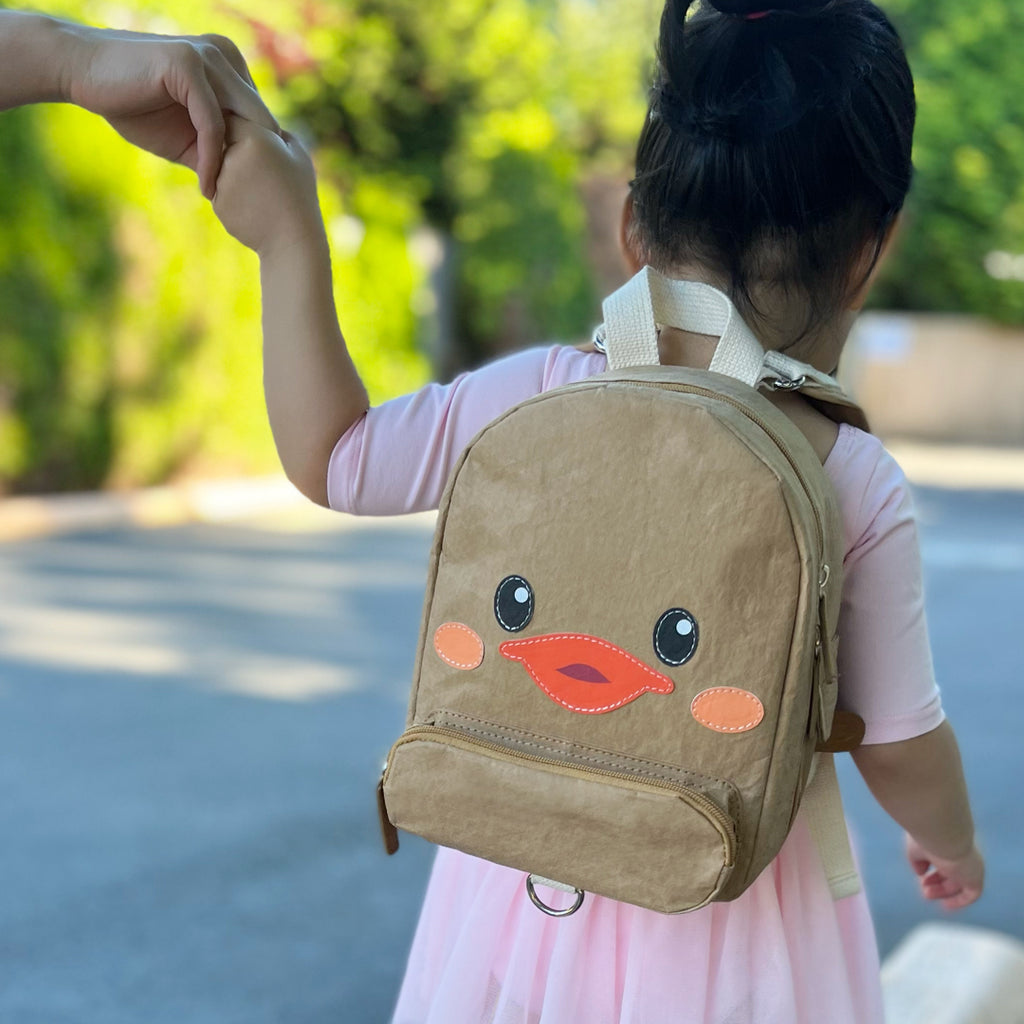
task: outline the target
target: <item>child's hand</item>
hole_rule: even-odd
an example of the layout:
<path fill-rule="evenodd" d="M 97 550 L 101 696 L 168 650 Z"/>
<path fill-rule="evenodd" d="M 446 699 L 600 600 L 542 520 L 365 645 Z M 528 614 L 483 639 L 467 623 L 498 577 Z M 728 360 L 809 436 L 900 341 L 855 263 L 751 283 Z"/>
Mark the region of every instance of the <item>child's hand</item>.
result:
<path fill-rule="evenodd" d="M 929 900 L 941 900 L 946 910 L 955 910 L 968 906 L 979 898 L 983 889 L 985 869 L 984 860 L 976 845 L 963 857 L 953 860 L 933 856 L 908 834 L 906 838 L 906 852 L 912 868 L 919 877 L 922 894 Z"/>
<path fill-rule="evenodd" d="M 213 201 L 214 211 L 230 234 L 262 256 L 270 250 L 284 248 L 295 242 L 322 235 L 323 229 L 312 162 L 300 143 L 287 132 L 278 133 L 238 117 L 229 116 L 227 120 L 227 146 Z"/>

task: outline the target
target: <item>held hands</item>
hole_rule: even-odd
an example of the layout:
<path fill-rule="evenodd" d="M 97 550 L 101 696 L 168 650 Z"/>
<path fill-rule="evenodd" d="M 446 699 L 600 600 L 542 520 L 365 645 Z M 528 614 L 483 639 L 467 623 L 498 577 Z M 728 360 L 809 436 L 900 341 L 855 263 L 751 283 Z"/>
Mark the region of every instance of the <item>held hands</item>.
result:
<path fill-rule="evenodd" d="M 215 35 L 173 37 L 74 27 L 64 89 L 66 99 L 102 116 L 128 141 L 161 157 L 196 170 L 204 196 L 212 197 L 223 153 L 226 117 L 236 113 L 274 132 L 278 125 L 257 94 L 243 56 L 229 39 Z"/>
<path fill-rule="evenodd" d="M 985 867 L 983 858 L 976 845 L 963 857 L 952 860 L 933 856 L 908 834 L 906 838 L 906 853 L 912 868 L 919 877 L 921 891 L 925 898 L 931 900 L 941 900 L 945 910 L 961 909 L 975 902 L 981 895 L 984 882 Z"/>
<path fill-rule="evenodd" d="M 203 194 L 213 200 L 214 210 L 230 233 L 259 254 L 323 236 L 314 171 L 309 157 L 294 137 L 282 131 L 255 89 L 247 64 L 237 47 L 223 36 L 164 36 L 116 30 L 96 29 L 48 19 L 59 86 L 53 98 L 62 98 L 103 116 L 127 141 L 166 159 L 186 165 L 198 173 Z M 20 18 L 4 23 L 9 31 L 34 24 Z M 29 93 L 22 101 L 40 98 Z"/>

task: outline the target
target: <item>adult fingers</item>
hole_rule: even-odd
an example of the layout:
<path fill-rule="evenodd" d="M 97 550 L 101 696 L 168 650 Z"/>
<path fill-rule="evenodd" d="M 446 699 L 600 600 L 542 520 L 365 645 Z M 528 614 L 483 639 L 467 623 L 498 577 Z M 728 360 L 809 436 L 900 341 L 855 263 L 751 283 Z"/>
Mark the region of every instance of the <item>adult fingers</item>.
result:
<path fill-rule="evenodd" d="M 185 104 L 192 124 L 196 131 L 196 169 L 203 195 L 211 199 L 216 189 L 216 182 L 222 158 L 225 138 L 225 121 L 217 95 L 200 66 L 190 77 L 185 94 Z"/>
<path fill-rule="evenodd" d="M 255 85 L 246 61 L 239 48 L 229 37 L 213 33 L 208 33 L 196 38 L 196 42 L 213 47 L 222 54 L 235 72 L 246 83 L 255 90 Z"/>
<path fill-rule="evenodd" d="M 226 37 L 216 36 L 203 37 L 201 50 L 207 69 L 207 76 L 215 90 L 222 109 L 239 115 L 275 132 L 280 132 L 279 125 L 264 103 L 254 85 L 247 65 L 238 48 Z"/>
<path fill-rule="evenodd" d="M 228 112 L 225 118 L 226 125 L 225 140 L 225 145 L 229 147 L 243 141 L 248 138 L 255 137 L 261 134 L 264 130 L 262 126 L 258 126 L 248 119 Z"/>

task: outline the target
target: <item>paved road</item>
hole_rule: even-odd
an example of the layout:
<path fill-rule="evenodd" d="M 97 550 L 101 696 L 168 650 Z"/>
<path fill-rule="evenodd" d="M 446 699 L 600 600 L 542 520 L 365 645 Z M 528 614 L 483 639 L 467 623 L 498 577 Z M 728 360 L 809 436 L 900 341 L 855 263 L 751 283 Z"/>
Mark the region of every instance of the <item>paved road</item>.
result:
<path fill-rule="evenodd" d="M 430 859 L 427 845 L 410 839 L 391 861 L 379 851 L 372 794 L 379 763 L 403 718 L 430 530 L 420 521 L 341 528 L 342 518 L 310 511 L 263 522 L 73 536 L 0 547 L 0 1023 L 10 1024 L 383 1024 L 388 1017 Z M 1021 770 L 1021 609 L 1024 605 L 1024 495 L 921 492 L 931 619 L 938 667 L 965 751 L 991 862 L 990 896 L 963 919 L 1024 935 L 1024 880 L 1019 870 L 1024 811 L 1014 795 Z M 853 779 L 847 804 L 856 822 L 883 948 L 932 912 L 918 901 L 900 857 L 897 836 Z"/>

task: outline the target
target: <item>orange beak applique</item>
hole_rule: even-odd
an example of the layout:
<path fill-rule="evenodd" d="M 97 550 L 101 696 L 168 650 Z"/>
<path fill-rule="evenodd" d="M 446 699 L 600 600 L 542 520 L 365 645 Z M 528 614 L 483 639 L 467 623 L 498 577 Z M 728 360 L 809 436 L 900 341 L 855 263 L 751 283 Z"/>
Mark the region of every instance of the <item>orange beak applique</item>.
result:
<path fill-rule="evenodd" d="M 537 684 L 552 700 L 571 711 L 588 714 L 598 714 L 616 710 L 647 692 L 667 694 L 674 690 L 673 681 L 616 645 L 600 638 L 585 634 L 550 634 L 506 641 L 499 646 L 500 654 L 511 660 L 521 662 Z"/>

